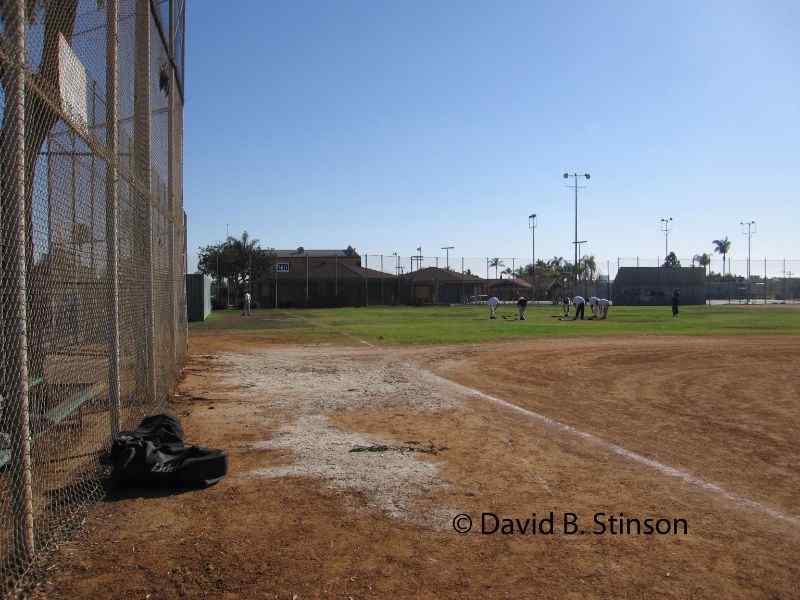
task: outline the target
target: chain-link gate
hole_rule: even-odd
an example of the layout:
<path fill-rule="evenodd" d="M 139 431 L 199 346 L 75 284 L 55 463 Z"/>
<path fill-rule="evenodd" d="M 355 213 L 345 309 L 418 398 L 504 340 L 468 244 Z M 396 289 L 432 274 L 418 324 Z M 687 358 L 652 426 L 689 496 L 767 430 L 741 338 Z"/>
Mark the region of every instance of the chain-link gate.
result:
<path fill-rule="evenodd" d="M 162 407 L 176 379 L 186 351 L 186 220 L 182 204 L 182 125 L 185 10 L 184 0 L 7 0 L 0 3 L 0 108 L 4 111 L 0 136 L 0 359 L 3 365 L 0 380 L 0 574 L 8 591 L 40 552 L 74 524 L 82 506 L 99 492 L 100 457 L 115 431 L 134 426 L 139 418 Z"/>

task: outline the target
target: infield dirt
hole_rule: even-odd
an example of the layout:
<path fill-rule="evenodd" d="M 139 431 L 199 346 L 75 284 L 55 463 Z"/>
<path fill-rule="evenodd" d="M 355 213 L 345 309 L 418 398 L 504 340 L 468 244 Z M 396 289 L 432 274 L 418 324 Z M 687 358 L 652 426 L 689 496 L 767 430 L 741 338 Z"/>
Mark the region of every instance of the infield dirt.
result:
<path fill-rule="evenodd" d="M 93 508 L 83 533 L 60 548 L 53 567 L 35 594 L 47 598 L 577 598 L 800 598 L 800 458 L 800 405 L 794 365 L 800 357 L 798 338 L 647 337 L 554 339 L 469 346 L 409 348 L 324 345 L 266 347 L 222 334 L 192 337 L 190 361 L 173 403 L 190 440 L 230 451 L 230 476 L 212 488 L 168 496 L 120 494 Z M 551 511 L 576 513 L 587 524 L 597 512 L 686 519 L 688 536 L 458 534 L 451 526 L 459 512 L 471 515 L 477 527 L 481 512 L 522 519 Z M 730 492 L 729 496 L 665 473 L 444 381 L 439 376 L 541 414 Z"/>

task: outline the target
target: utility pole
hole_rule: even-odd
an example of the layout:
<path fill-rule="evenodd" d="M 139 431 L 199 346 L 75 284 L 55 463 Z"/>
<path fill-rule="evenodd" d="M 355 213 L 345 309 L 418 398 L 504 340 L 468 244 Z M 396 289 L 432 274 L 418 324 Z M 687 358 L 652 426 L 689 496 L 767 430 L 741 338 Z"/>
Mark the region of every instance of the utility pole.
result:
<path fill-rule="evenodd" d="M 578 244 L 578 189 L 586 186 L 579 186 L 578 181 L 579 177 L 583 177 L 588 181 L 590 178 L 590 173 L 585 173 L 581 174 L 564 172 L 563 177 L 565 179 L 574 178 L 574 184 L 566 186 L 574 189 L 574 208 L 575 206 L 574 218 L 574 289 L 577 290 L 578 278 L 578 255 L 579 251 Z"/>
<path fill-rule="evenodd" d="M 747 268 L 748 290 L 748 305 L 751 301 L 752 293 L 751 270 L 751 236 L 755 233 L 754 228 L 756 222 L 752 220 L 745 222 L 739 222 L 742 226 L 747 228 L 745 235 L 747 235 L 748 243 Z"/>
<path fill-rule="evenodd" d="M 665 235 L 665 263 L 667 257 L 669 254 L 669 244 L 668 242 L 669 238 L 669 234 L 671 230 L 671 223 L 673 220 L 672 216 L 665 218 L 660 218 L 661 226 L 661 230 Z"/>
<path fill-rule="evenodd" d="M 446 269 L 449 270 L 449 251 L 455 247 L 453 246 L 447 246 L 445 247 L 441 247 L 441 249 L 446 251 Z"/>
<path fill-rule="evenodd" d="M 531 268 L 531 281 L 533 300 L 536 298 L 535 281 L 535 230 L 537 226 L 537 215 L 534 213 L 529 215 L 528 222 L 532 237 L 532 250 L 531 257 L 532 255 Z"/>

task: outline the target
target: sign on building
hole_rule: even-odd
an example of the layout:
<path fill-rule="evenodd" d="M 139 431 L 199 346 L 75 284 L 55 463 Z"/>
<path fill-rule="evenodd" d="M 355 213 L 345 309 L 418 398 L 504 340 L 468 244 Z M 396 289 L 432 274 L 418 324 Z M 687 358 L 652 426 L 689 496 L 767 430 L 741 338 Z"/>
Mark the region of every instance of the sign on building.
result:
<path fill-rule="evenodd" d="M 59 32 L 59 59 L 58 63 L 59 73 L 59 90 L 61 99 L 62 109 L 86 128 L 88 123 L 87 77 L 85 68 L 63 35 Z"/>

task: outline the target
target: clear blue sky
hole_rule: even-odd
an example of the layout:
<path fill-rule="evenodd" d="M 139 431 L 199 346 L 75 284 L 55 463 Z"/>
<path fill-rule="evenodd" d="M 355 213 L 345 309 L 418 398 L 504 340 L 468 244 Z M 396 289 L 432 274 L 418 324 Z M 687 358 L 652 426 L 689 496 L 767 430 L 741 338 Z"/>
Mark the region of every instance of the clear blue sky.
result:
<path fill-rule="evenodd" d="M 458 256 L 530 256 L 527 214 L 538 212 L 537 256 L 572 255 L 572 197 L 560 175 L 566 170 L 590 171 L 592 178 L 580 198 L 580 238 L 589 240 L 588 252 L 603 258 L 664 255 L 659 217 L 675 217 L 671 246 L 680 257 L 711 250 L 711 240 L 728 234 L 737 258 L 747 252 L 739 221 L 756 219 L 753 256 L 799 257 L 797 227 L 800 220 L 800 46 L 798 2 L 499 2 L 259 1 L 224 3 L 201 0 L 188 5 L 185 129 L 185 204 L 189 221 L 190 270 L 194 269 L 196 248 L 243 229 L 271 247 L 340 248 L 352 243 L 359 251 L 412 254 L 421 243 L 427 256 L 452 243 Z"/>

